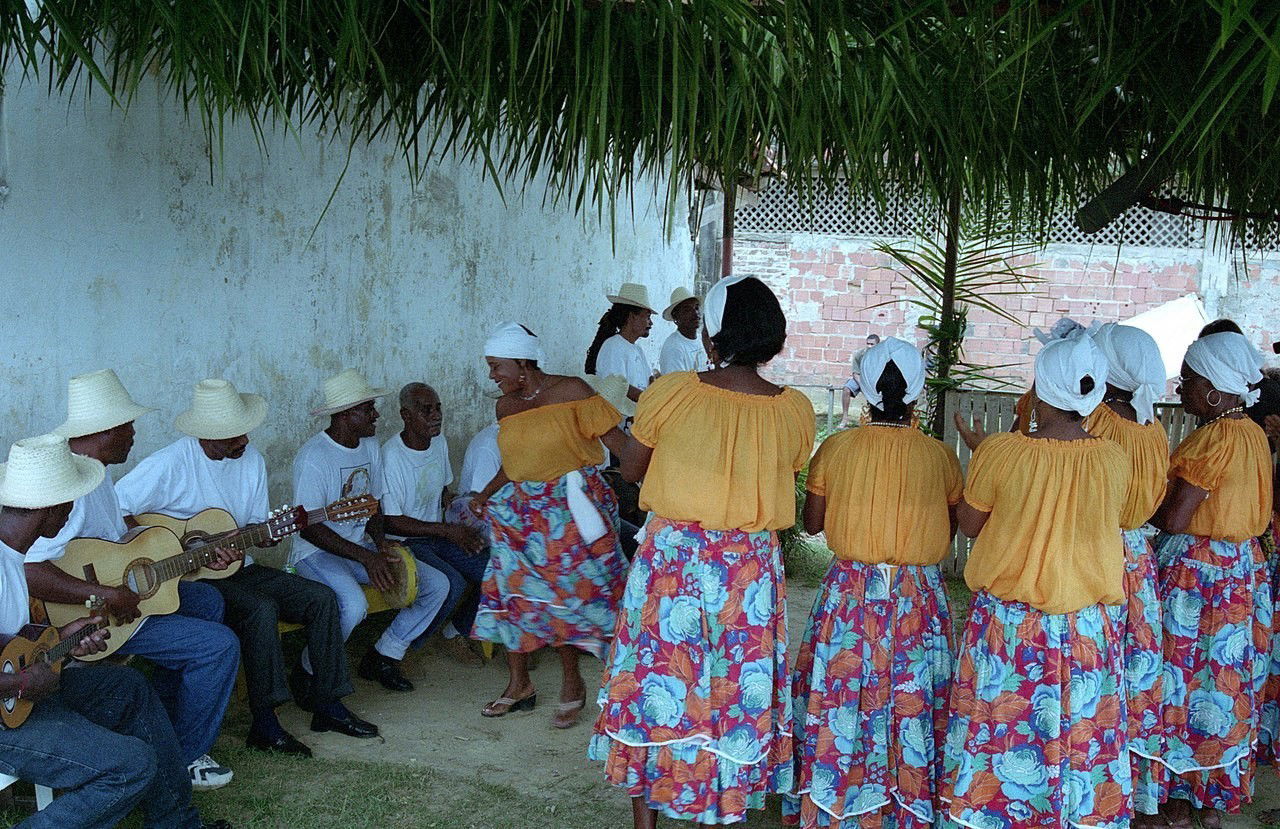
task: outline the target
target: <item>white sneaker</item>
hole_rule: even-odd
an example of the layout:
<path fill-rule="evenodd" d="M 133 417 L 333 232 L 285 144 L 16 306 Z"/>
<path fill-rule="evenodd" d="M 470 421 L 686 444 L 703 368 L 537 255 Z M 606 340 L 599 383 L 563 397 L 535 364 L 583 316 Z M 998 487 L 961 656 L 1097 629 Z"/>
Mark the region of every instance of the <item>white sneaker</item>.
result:
<path fill-rule="evenodd" d="M 188 766 L 192 789 L 201 791 L 218 789 L 228 784 L 233 778 L 234 774 L 231 769 L 221 766 L 206 753 L 194 761 Z"/>

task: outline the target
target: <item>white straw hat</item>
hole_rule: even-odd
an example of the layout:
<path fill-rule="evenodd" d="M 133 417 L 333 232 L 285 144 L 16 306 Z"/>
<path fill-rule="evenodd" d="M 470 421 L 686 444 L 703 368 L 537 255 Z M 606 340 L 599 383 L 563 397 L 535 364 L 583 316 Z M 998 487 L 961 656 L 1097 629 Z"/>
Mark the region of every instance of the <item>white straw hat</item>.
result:
<path fill-rule="evenodd" d="M 73 454 L 70 450 L 67 439 L 59 435 L 48 434 L 17 441 L 10 449 L 7 464 L 0 464 L 0 505 L 30 509 L 40 509 L 74 501 L 96 488 L 105 476 L 105 465 L 94 459 Z"/>
<path fill-rule="evenodd" d="M 676 306 L 686 301 L 698 299 L 695 295 L 683 287 L 678 287 L 671 293 L 669 304 L 661 314 L 662 318 L 668 321 L 674 321 L 672 314 Z"/>
<path fill-rule="evenodd" d="M 636 405 L 627 395 L 629 384 L 624 376 L 616 374 L 605 376 L 588 376 L 585 381 L 605 400 L 612 405 L 625 417 L 634 417 L 636 410 Z"/>
<path fill-rule="evenodd" d="M 325 380 L 323 384 L 324 402 L 322 406 L 311 411 L 311 415 L 329 415 L 344 411 L 365 402 L 389 395 L 389 390 L 371 387 L 362 373 L 354 369 L 345 369 L 339 373 Z"/>
<path fill-rule="evenodd" d="M 79 437 L 99 433 L 130 422 L 156 409 L 142 406 L 133 400 L 113 370 L 104 369 L 71 377 L 68 384 L 67 420 L 52 432 L 66 438 Z"/>
<path fill-rule="evenodd" d="M 196 384 L 191 407 L 176 418 L 174 425 L 180 431 L 197 439 L 214 440 L 224 440 L 244 435 L 261 424 L 265 417 L 267 409 L 266 401 L 258 394 L 238 393 L 232 382 L 222 379 L 206 379 Z"/>
<path fill-rule="evenodd" d="M 655 311 L 650 302 L 647 288 L 642 284 L 628 282 L 621 284 L 617 294 L 605 296 L 611 303 L 628 305 L 638 307 L 653 312 Z"/>

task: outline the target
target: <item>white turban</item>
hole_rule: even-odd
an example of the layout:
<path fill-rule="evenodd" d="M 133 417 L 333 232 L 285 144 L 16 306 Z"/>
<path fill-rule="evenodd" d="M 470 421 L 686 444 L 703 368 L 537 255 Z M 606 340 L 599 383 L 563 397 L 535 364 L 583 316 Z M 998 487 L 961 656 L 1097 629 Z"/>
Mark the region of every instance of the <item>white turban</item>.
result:
<path fill-rule="evenodd" d="M 1258 352 L 1243 335 L 1232 332 L 1223 332 L 1202 337 L 1191 344 L 1184 357 L 1186 364 L 1197 374 L 1207 379 L 1213 388 L 1223 393 L 1239 395 L 1244 406 L 1251 406 L 1259 400 L 1260 392 L 1249 385 L 1261 382 L 1263 360 Z"/>
<path fill-rule="evenodd" d="M 1038 328 L 1033 328 L 1033 334 L 1043 345 L 1053 341 L 1067 338 L 1078 332 L 1083 332 L 1091 335 L 1099 325 L 1095 320 L 1088 328 L 1068 317 L 1063 317 L 1056 321 L 1047 333 Z"/>
<path fill-rule="evenodd" d="M 488 357 L 531 360 L 541 362 L 545 360 L 545 355 L 537 337 L 525 330 L 523 326 L 513 322 L 505 322 L 499 324 L 490 334 L 484 345 L 484 356 Z"/>
<path fill-rule="evenodd" d="M 1063 339 L 1051 341 L 1042 348 L 1035 361 L 1035 393 L 1039 399 L 1058 409 L 1075 412 L 1083 416 L 1091 414 L 1105 397 L 1105 385 L 1108 375 L 1107 361 L 1103 353 L 1082 330 Z M 1087 394 L 1080 393 L 1081 379 L 1089 376 L 1094 382 L 1093 390 Z"/>
<path fill-rule="evenodd" d="M 1148 333 L 1138 328 L 1114 323 L 1108 323 L 1101 326 L 1093 336 L 1093 340 L 1106 358 L 1108 365 L 1107 383 L 1115 387 L 1133 393 L 1132 402 L 1139 423 L 1146 424 L 1154 420 L 1154 403 L 1163 393 L 1165 386 L 1165 369 L 1158 345 Z"/>
<path fill-rule="evenodd" d="M 703 304 L 703 322 L 709 337 L 714 337 L 721 331 L 726 301 L 728 288 L 750 277 L 745 276 L 729 276 L 721 279 L 708 291 Z"/>
<path fill-rule="evenodd" d="M 867 350 L 860 363 L 861 389 L 868 403 L 879 409 L 882 403 L 882 397 L 876 387 L 888 363 L 894 363 L 906 382 L 906 393 L 903 400 L 905 404 L 917 400 L 923 390 L 925 382 L 925 371 L 923 359 L 917 349 L 900 339 L 889 337 Z"/>

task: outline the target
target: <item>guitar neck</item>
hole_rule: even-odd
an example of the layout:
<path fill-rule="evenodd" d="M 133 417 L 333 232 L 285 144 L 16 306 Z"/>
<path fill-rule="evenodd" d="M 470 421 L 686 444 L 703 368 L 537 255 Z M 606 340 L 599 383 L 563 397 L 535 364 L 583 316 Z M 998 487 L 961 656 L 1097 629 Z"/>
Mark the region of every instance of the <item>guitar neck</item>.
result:
<path fill-rule="evenodd" d="M 242 552 L 251 547 L 282 538 L 299 530 L 304 526 L 335 519 L 330 515 L 331 506 L 306 512 L 305 521 L 293 524 L 288 532 L 278 536 L 273 535 L 267 523 L 256 523 L 213 540 L 200 543 L 180 553 L 155 562 L 160 581 L 167 581 L 196 571 L 217 560 L 219 549 L 231 549 Z"/>
<path fill-rule="evenodd" d="M 104 620 L 84 626 L 70 636 L 61 640 L 46 652 L 45 659 L 51 664 L 55 664 L 69 657 L 72 651 L 85 638 L 93 633 L 108 627 L 110 623 Z"/>

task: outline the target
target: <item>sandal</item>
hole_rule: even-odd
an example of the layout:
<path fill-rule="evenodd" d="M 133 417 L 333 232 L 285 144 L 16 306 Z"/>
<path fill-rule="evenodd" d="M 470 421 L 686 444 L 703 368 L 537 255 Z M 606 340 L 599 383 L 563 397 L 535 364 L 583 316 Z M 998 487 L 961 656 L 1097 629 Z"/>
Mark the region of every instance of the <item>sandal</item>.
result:
<path fill-rule="evenodd" d="M 556 713 L 552 720 L 553 727 L 560 729 L 569 729 L 578 723 L 580 714 L 586 705 L 585 697 L 576 701 L 562 702 L 558 704 Z"/>
<path fill-rule="evenodd" d="M 481 712 L 483 717 L 495 718 L 504 716 L 509 713 L 523 711 L 532 711 L 536 704 L 536 692 L 518 700 L 507 697 L 500 697 L 486 705 Z"/>

